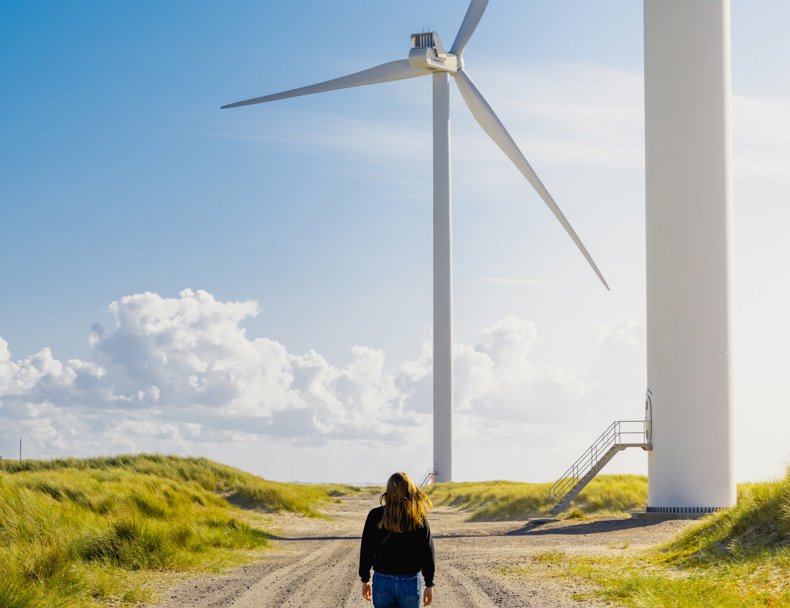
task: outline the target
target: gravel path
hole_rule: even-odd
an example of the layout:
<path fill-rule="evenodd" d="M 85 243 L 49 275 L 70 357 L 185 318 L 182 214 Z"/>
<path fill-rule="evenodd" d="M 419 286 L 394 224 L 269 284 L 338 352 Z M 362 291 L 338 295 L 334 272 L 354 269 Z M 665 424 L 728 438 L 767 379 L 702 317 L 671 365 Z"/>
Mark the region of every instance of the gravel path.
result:
<path fill-rule="evenodd" d="M 590 590 L 563 577 L 552 576 L 552 560 L 537 560 L 533 556 L 556 551 L 568 554 L 611 554 L 622 555 L 669 539 L 690 522 L 672 521 L 649 525 L 628 519 L 593 522 L 556 522 L 529 529 L 516 522 L 466 523 L 467 513 L 448 508 L 436 508 L 430 518 L 436 549 L 437 567 L 433 606 L 437 608 L 478 608 L 505 607 L 578 608 L 582 604 L 572 596 Z M 265 561 L 234 570 L 224 575 L 193 579 L 170 590 L 163 602 L 147 608 L 265 608 L 272 607 L 331 608 L 371 607 L 363 600 L 357 575 L 359 538 L 367 511 L 377 505 L 377 496 L 347 497 L 329 508 L 330 521 L 284 515 L 275 517 L 281 535 Z M 524 568 L 519 574 L 505 574 L 503 570 L 511 567 Z M 603 606 L 598 604 L 586 599 L 583 606 Z"/>

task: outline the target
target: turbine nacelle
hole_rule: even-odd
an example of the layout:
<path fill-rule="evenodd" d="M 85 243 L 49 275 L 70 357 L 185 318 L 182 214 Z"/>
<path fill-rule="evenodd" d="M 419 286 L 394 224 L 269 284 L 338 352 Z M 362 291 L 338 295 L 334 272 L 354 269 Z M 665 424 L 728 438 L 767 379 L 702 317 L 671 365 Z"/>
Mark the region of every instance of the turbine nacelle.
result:
<path fill-rule="evenodd" d="M 434 32 L 412 34 L 411 38 L 412 48 L 409 54 L 409 64 L 416 69 L 426 69 L 454 73 L 461 69 L 462 65 L 460 58 L 456 55 L 445 50 L 438 33 Z"/>

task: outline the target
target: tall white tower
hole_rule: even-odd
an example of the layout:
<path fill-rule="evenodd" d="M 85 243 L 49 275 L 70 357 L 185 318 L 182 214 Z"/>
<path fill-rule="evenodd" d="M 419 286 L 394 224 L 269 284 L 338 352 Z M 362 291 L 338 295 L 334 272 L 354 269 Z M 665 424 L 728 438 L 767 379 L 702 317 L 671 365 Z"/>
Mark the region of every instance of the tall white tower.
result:
<path fill-rule="evenodd" d="M 731 411 L 730 262 L 731 191 L 730 160 L 730 21 L 729 0 L 644 0 L 645 50 L 647 325 L 648 403 L 652 410 L 652 451 L 649 455 L 649 488 L 648 511 L 684 513 L 706 512 L 735 504 Z"/>
<path fill-rule="evenodd" d="M 453 481 L 453 363 L 452 314 L 452 281 L 450 143 L 450 76 L 443 72 L 433 74 L 433 219 L 433 257 L 434 261 L 433 288 L 433 389 L 434 483 Z"/>

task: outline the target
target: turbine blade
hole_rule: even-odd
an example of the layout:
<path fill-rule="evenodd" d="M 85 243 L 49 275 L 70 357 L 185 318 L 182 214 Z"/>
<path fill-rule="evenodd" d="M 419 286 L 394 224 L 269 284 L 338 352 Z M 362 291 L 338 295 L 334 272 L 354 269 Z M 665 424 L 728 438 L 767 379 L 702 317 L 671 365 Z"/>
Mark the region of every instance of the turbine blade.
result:
<path fill-rule="evenodd" d="M 412 67 L 408 60 L 397 60 L 345 76 L 315 84 L 265 96 L 259 97 L 224 105 L 221 109 L 231 108 L 267 102 L 301 96 L 366 85 L 406 79 L 424 75 L 432 73 L 428 70 Z"/>
<path fill-rule="evenodd" d="M 459 56 L 463 53 L 464 49 L 472 36 L 488 4 L 489 0 L 472 0 L 470 4 L 463 20 L 450 52 Z"/>
<path fill-rule="evenodd" d="M 521 172 L 537 192 L 574 242 L 608 291 L 609 286 L 586 248 L 565 216 L 503 125 L 465 71 L 459 70 L 455 75 L 455 80 L 466 104 L 474 117 L 483 129 L 508 157 Z"/>

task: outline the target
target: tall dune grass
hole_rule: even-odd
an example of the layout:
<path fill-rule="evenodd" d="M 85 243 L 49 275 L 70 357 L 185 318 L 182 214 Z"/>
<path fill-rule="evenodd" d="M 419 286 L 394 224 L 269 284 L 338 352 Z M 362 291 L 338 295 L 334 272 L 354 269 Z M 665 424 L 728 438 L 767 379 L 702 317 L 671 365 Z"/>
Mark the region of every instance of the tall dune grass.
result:
<path fill-rule="evenodd" d="M 739 487 L 737 506 L 714 514 L 695 525 L 666 546 L 661 548 L 659 553 L 672 563 L 691 565 L 723 561 L 747 561 L 763 555 L 766 550 L 773 552 L 790 548 L 790 468 L 784 479 L 776 482 L 744 484 Z"/>
<path fill-rule="evenodd" d="M 770 606 L 790 606 L 790 470 L 781 481 L 741 485 L 736 506 L 707 517 L 640 562 L 630 575 L 607 581 L 606 588 L 610 597 L 620 597 L 626 604 L 637 608 L 683 606 L 715 606 L 719 608 L 744 608 Z"/>
<path fill-rule="evenodd" d="M 86 460 L 0 462 L 0 608 L 65 608 L 134 603 L 148 598 L 150 587 L 147 583 L 150 573 L 212 569 L 236 563 L 267 546 L 268 538 L 259 516 L 233 507 L 226 497 L 266 511 L 284 509 L 314 516 L 316 504 L 346 490 L 342 487 L 300 486 L 271 482 L 208 460 L 153 456 L 129 456 Z"/>
<path fill-rule="evenodd" d="M 432 501 L 437 504 L 462 508 L 470 511 L 470 519 L 474 521 L 521 520 L 533 517 L 546 516 L 553 505 L 549 498 L 550 483 L 539 484 L 504 481 L 483 482 L 441 483 L 428 489 Z M 605 516 L 621 515 L 637 509 L 644 509 L 647 498 L 647 477 L 634 475 L 601 475 L 592 481 L 572 503 L 564 517 L 581 517 L 590 515 Z"/>
<path fill-rule="evenodd" d="M 316 515 L 315 505 L 329 496 L 359 491 L 352 486 L 340 485 L 311 485 L 284 483 L 267 480 L 235 468 L 203 458 L 185 458 L 161 455 L 122 455 L 118 456 L 86 459 L 62 459 L 46 460 L 0 461 L 0 470 L 10 473 L 56 471 L 65 469 L 82 470 L 125 470 L 166 479 L 190 482 L 205 490 L 222 495 L 235 504 L 267 511 L 290 511 L 312 516 Z"/>

